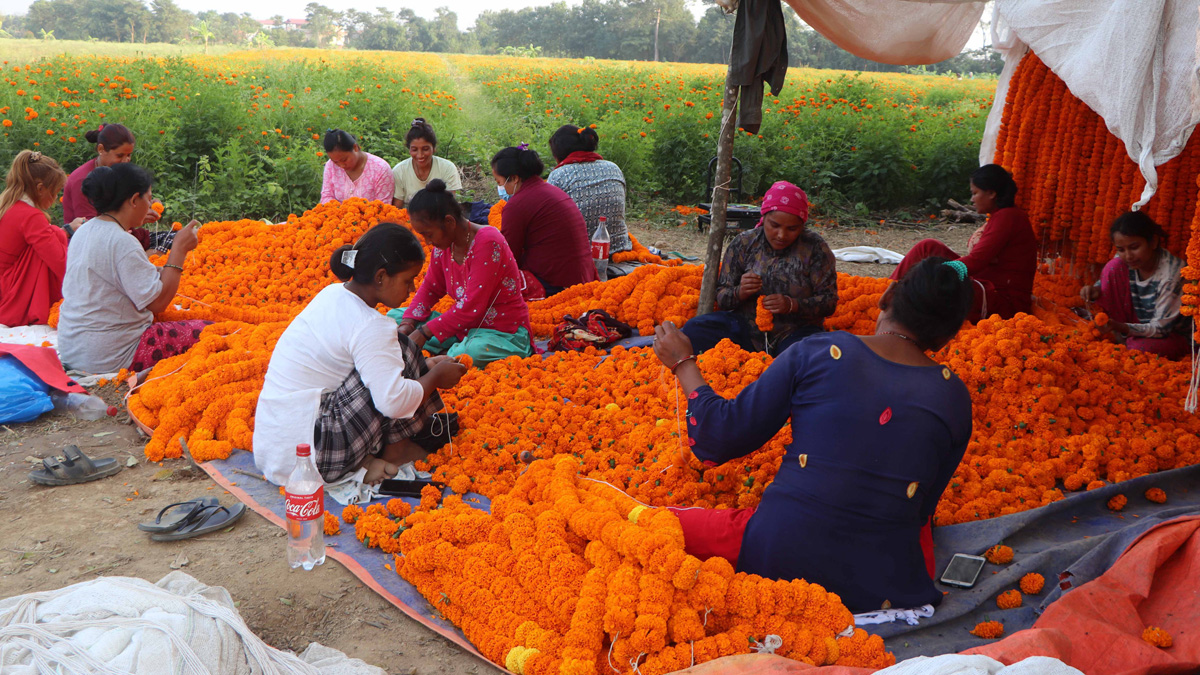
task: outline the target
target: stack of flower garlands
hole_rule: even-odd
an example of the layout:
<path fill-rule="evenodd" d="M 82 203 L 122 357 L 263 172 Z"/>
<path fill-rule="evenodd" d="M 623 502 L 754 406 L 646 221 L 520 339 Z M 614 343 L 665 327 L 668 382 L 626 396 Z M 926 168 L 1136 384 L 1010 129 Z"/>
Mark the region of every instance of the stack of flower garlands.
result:
<path fill-rule="evenodd" d="M 723 656 L 746 653 L 772 635 L 782 640 L 775 653 L 812 664 L 884 668 L 895 663 L 880 638 L 853 628 L 853 618 L 838 596 L 805 581 L 773 581 L 735 571 L 729 562 L 718 556 L 703 562 L 683 552 L 683 532 L 677 518 L 666 509 L 644 507 L 612 487 L 582 477 L 579 459 L 563 455 L 553 460 L 533 462 L 508 491 L 493 500 L 490 514 L 468 506 L 455 496 L 446 500 L 441 509 L 410 514 L 399 538 L 400 555 L 395 555 L 395 570 L 462 631 L 487 658 L 525 675 L 591 675 L 608 671 L 657 675 L 673 672 Z"/>

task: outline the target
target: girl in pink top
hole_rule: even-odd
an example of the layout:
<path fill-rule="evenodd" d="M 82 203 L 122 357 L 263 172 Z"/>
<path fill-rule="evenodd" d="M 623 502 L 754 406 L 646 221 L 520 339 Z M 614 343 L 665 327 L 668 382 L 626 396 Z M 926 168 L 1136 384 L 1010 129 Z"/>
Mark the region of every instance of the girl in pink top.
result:
<path fill-rule="evenodd" d="M 502 234 L 493 227 L 476 225 L 467 220 L 454 196 L 440 179 L 435 179 L 409 200 L 409 214 L 413 228 L 433 249 L 426 275 L 409 307 L 401 314 L 400 331 L 432 353 L 445 352 L 453 357 L 466 352 L 478 366 L 513 355 L 524 357 L 533 354 L 528 306 L 522 298 L 521 276 L 514 258 Z M 456 303 L 442 315 L 433 314 L 432 307 L 448 293 Z"/>
<path fill-rule="evenodd" d="M 394 180 L 391 167 L 386 160 L 361 150 L 353 135 L 339 129 L 328 130 L 324 138 L 324 148 L 329 159 L 325 165 L 320 203 L 336 200 L 341 201 L 356 197 L 372 201 L 391 202 L 394 192 Z"/>

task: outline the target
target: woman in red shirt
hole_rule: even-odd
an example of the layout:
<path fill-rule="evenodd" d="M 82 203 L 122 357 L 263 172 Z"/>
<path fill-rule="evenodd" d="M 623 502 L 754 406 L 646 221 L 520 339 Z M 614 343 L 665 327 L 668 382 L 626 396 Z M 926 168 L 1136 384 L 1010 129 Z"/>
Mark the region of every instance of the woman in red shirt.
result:
<path fill-rule="evenodd" d="M 47 323 L 52 305 L 62 298 L 61 288 L 66 265 L 67 237 L 63 230 L 51 224 L 46 212 L 61 192 L 67 176 L 56 161 L 40 153 L 26 150 L 17 155 L 7 176 L 5 189 L 0 195 L 0 325 L 17 326 Z"/>
<path fill-rule="evenodd" d="M 521 147 L 505 147 L 492 158 L 491 165 L 500 198 L 508 200 L 502 212 L 501 231 L 521 270 L 529 272 L 543 286 L 546 298 L 569 286 L 597 280 L 585 219 L 574 201 L 566 192 L 544 181 L 541 176 L 544 166 L 537 153 L 523 143 Z M 526 299 L 533 297 L 526 291 Z"/>
<path fill-rule="evenodd" d="M 967 320 L 975 322 L 994 314 L 1009 319 L 1018 313 L 1031 311 L 1033 282 L 1037 264 L 1038 246 L 1028 216 L 1014 203 L 1018 188 L 1010 173 L 998 164 L 988 164 L 974 171 L 970 177 L 971 200 L 978 212 L 989 216 L 988 221 L 969 239 L 967 255 L 960 256 L 943 243 L 934 239 L 921 240 L 909 251 L 892 276 L 893 281 L 902 279 L 912 267 L 925 258 L 934 256 L 964 262 L 975 289 L 974 304 Z"/>
<path fill-rule="evenodd" d="M 110 166 L 114 164 L 130 162 L 135 148 L 135 137 L 128 128 L 120 124 L 103 124 L 99 128 L 86 132 L 85 139 L 90 143 L 95 144 L 97 156 L 82 165 L 70 174 L 65 187 L 62 201 L 64 220 L 68 224 L 68 232 L 72 233 L 77 226 L 76 221 L 81 223 L 97 216 L 96 210 L 84 195 L 82 188 L 83 182 L 92 171 L 99 167 Z M 154 248 L 149 231 L 143 227 L 137 227 L 129 232 L 139 240 L 145 250 Z M 158 222 L 159 214 L 151 208 L 146 217 L 146 223 Z"/>

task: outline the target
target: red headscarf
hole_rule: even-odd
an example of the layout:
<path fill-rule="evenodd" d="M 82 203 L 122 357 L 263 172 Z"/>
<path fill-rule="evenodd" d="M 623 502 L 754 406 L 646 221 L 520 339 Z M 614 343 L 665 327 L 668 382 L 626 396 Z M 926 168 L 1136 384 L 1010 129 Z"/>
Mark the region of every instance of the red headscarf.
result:
<path fill-rule="evenodd" d="M 798 216 L 803 221 L 807 221 L 809 210 L 809 203 L 806 193 L 795 185 L 787 181 L 779 181 L 774 183 L 764 196 L 760 210 L 763 219 L 769 213 L 775 211 L 781 211 Z M 756 227 L 761 227 L 764 222 L 761 218 Z"/>

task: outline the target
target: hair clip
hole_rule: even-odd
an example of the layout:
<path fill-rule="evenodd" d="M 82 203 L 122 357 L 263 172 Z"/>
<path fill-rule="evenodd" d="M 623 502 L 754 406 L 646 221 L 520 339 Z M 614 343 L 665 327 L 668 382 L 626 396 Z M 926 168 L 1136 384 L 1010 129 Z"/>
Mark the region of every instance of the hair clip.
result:
<path fill-rule="evenodd" d="M 331 128 L 326 130 L 326 134 L 330 134 L 335 132 L 335 130 Z"/>
<path fill-rule="evenodd" d="M 947 261 L 942 264 L 950 267 L 955 270 L 958 275 L 960 281 L 966 281 L 968 274 L 968 269 L 965 263 L 959 260 L 952 261 Z"/>
<path fill-rule="evenodd" d="M 342 252 L 341 262 L 349 268 L 354 270 L 356 257 L 358 251 L 355 249 L 350 249 Z"/>
<path fill-rule="evenodd" d="M 519 150 L 524 151 L 530 150 L 529 149 L 529 144 L 527 143 L 522 143 L 517 146 Z"/>
<path fill-rule="evenodd" d="M 411 125 L 413 127 L 418 127 L 423 125 L 425 120 L 418 118 L 414 119 Z"/>
<path fill-rule="evenodd" d="M 29 157 L 29 160 L 31 163 L 39 161 L 42 157 L 42 153 L 39 151 L 32 151 Z"/>

